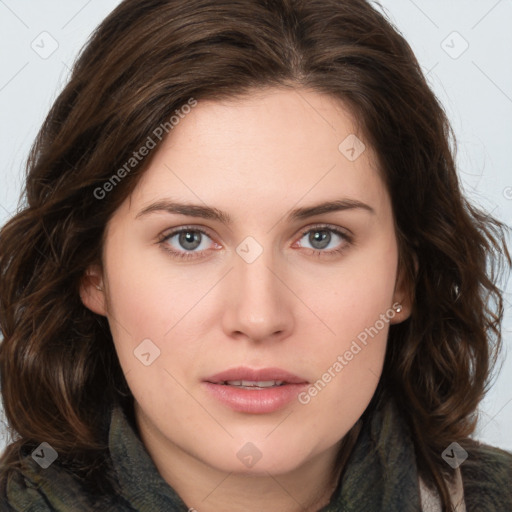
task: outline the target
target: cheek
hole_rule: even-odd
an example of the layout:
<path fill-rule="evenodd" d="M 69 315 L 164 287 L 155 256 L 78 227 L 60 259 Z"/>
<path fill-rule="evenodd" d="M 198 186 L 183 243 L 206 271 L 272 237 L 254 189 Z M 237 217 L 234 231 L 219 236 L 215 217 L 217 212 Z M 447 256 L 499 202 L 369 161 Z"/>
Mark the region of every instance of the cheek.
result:
<path fill-rule="evenodd" d="M 314 295 L 314 309 L 328 329 L 322 329 L 322 333 L 316 340 L 314 351 L 309 350 L 309 360 L 311 367 L 315 369 L 314 382 L 298 401 L 325 419 L 325 413 L 334 410 L 344 410 L 343 417 L 336 415 L 330 419 L 336 426 L 335 430 L 347 428 L 363 412 L 374 393 L 380 377 L 385 356 L 390 320 L 396 315 L 392 307 L 396 273 L 396 246 L 382 243 L 377 250 L 366 253 L 360 252 L 352 258 L 345 261 L 339 272 L 333 272 L 330 282 L 326 280 L 321 292 Z"/>
<path fill-rule="evenodd" d="M 144 250 L 131 248 L 128 241 L 119 236 L 111 239 L 105 258 L 107 273 L 109 298 L 108 315 L 110 327 L 120 362 L 126 374 L 133 368 L 139 370 L 142 365 L 140 360 L 136 359 L 137 349 L 144 342 L 146 346 L 144 353 L 150 352 L 152 359 L 158 354 L 158 359 L 165 353 L 163 341 L 165 336 L 179 320 L 184 313 L 183 301 L 178 300 L 181 290 L 179 280 L 175 280 L 171 283 L 161 274 L 157 265 L 148 263 Z"/>
<path fill-rule="evenodd" d="M 159 410 L 162 405 L 162 398 L 171 400 L 176 409 L 186 411 L 190 409 L 190 396 L 182 387 L 193 372 L 198 360 L 198 353 L 203 337 L 198 336 L 199 323 L 196 318 L 203 304 L 201 300 L 212 285 L 215 275 L 206 279 L 192 278 L 178 268 L 171 271 L 163 252 L 156 251 L 154 247 L 144 249 L 133 247 L 131 251 L 127 240 L 113 239 L 105 258 L 108 274 L 108 285 L 110 298 L 109 321 L 117 354 L 128 384 L 137 402 L 145 404 L 145 408 Z"/>
<path fill-rule="evenodd" d="M 357 336 L 360 332 L 374 324 L 392 305 L 395 286 L 397 253 L 395 248 L 391 243 L 389 246 L 381 245 L 381 250 L 353 253 L 337 268 L 333 268 L 328 275 L 318 276 L 317 286 L 313 287 L 311 278 L 306 277 L 302 278 L 302 294 L 308 297 L 308 303 L 330 329 L 324 331 L 326 337 L 332 340 L 336 338 L 344 342 Z"/>
<path fill-rule="evenodd" d="M 113 328 L 122 337 L 130 336 L 134 342 L 147 338 L 161 339 L 173 327 L 192 305 L 200 299 L 202 290 L 185 278 L 178 268 L 171 273 L 172 265 L 166 261 L 166 254 L 153 244 L 142 245 L 120 229 L 111 238 L 105 257 L 109 289 L 109 314 L 113 320 Z"/>
<path fill-rule="evenodd" d="M 311 353 L 310 364 L 316 370 L 308 388 L 298 396 L 298 403 L 304 408 L 303 412 L 313 423 L 312 428 L 325 431 L 324 443 L 335 442 L 350 429 L 365 410 L 374 394 L 380 378 L 385 357 L 389 324 L 379 319 L 380 312 L 374 317 L 372 323 L 366 323 L 366 318 L 372 315 L 346 317 L 346 322 L 341 321 L 334 327 L 339 329 L 339 334 L 334 342 L 328 343 Z"/>

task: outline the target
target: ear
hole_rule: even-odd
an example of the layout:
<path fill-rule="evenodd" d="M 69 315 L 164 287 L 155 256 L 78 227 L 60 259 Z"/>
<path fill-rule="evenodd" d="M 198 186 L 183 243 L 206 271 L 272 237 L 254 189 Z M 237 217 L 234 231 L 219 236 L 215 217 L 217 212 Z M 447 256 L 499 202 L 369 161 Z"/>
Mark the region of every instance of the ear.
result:
<path fill-rule="evenodd" d="M 86 271 L 84 275 L 81 279 L 80 288 L 80 296 L 83 304 L 89 309 L 95 313 L 106 316 L 106 302 L 103 278 L 101 267 L 98 265 L 91 265 Z"/>
<path fill-rule="evenodd" d="M 391 324 L 398 324 L 406 320 L 410 317 L 414 300 L 414 288 L 415 278 L 418 272 L 418 261 L 415 253 L 413 257 L 414 270 L 412 275 L 408 272 L 404 265 L 399 265 L 393 298 L 393 309 L 396 314 L 390 321 Z"/>

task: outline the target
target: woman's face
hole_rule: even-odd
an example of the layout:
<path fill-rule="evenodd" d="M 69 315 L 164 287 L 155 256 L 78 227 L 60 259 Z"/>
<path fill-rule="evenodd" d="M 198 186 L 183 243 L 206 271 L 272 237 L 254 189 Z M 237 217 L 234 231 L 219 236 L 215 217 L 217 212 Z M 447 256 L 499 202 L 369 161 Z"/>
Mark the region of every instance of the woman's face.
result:
<path fill-rule="evenodd" d="M 272 89 L 234 101 L 218 102 L 201 101 L 183 118 L 160 147 L 131 197 L 124 202 L 109 222 L 103 256 L 103 272 L 84 286 L 81 298 L 89 308 L 108 317 L 119 360 L 135 399 L 138 428 L 158 466 L 165 464 L 164 456 L 180 457 L 227 472 L 287 473 L 317 459 L 333 457 L 339 442 L 363 413 L 376 389 L 382 370 L 389 324 L 405 320 L 409 310 L 397 281 L 397 247 L 390 199 L 370 149 L 357 140 L 351 117 L 338 101 L 316 92 Z M 399 314 L 391 307 L 398 301 L 404 306 Z M 93 284 L 104 284 L 101 292 Z"/>

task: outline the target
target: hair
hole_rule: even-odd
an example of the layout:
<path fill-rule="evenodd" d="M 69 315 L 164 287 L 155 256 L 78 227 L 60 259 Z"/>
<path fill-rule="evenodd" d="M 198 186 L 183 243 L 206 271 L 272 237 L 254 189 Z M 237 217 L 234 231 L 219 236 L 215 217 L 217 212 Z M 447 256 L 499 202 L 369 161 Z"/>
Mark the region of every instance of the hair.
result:
<path fill-rule="evenodd" d="M 440 455 L 453 440 L 467 440 L 475 428 L 477 406 L 487 391 L 500 348 L 503 298 L 496 278 L 512 262 L 505 241 L 505 225 L 469 203 L 461 193 L 454 160 L 457 145 L 444 110 L 432 92 L 408 43 L 382 13 L 365 0 L 125 0 L 99 25 L 77 59 L 68 82 L 48 114 L 28 157 L 23 203 L 0 231 L 0 326 L 4 339 L 0 346 L 1 393 L 12 442 L 2 455 L 0 477 L 5 480 L 21 463 L 22 455 L 45 439 L 59 452 L 59 460 L 85 479 L 104 472 L 108 451 L 104 435 L 106 417 L 112 404 L 129 404 L 132 397 L 118 361 L 107 319 L 84 307 L 78 291 L 87 267 L 101 263 L 106 223 L 124 200 L 131 194 L 164 138 L 155 135 L 182 106 L 193 101 L 233 99 L 272 87 L 313 90 L 340 100 L 347 107 L 374 153 L 391 198 L 399 251 L 399 269 L 414 299 L 410 319 L 390 327 L 384 371 L 375 396 L 392 396 L 411 429 L 420 474 L 439 491 L 445 510 L 452 510 L 446 481 L 451 471 Z M 128 171 L 126 164 L 150 138 L 156 147 Z"/>

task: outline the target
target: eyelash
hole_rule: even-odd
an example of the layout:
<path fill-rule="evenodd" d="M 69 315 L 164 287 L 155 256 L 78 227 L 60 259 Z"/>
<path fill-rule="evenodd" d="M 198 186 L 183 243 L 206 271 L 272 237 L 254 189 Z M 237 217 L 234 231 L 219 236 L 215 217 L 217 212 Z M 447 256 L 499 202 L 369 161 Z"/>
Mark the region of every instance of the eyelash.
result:
<path fill-rule="evenodd" d="M 328 225 L 317 225 L 302 231 L 299 240 L 312 231 L 327 231 L 336 234 L 346 242 L 340 248 L 328 251 L 311 249 L 313 255 L 320 257 L 333 257 L 339 255 L 345 251 L 348 245 L 353 245 L 353 238 L 345 232 Z M 197 256 L 198 253 L 193 251 L 176 251 L 170 248 L 166 243 L 170 238 L 183 232 L 198 232 L 210 238 L 212 237 L 204 230 L 198 227 L 185 226 L 163 235 L 157 242 L 165 251 L 175 258 L 186 260 L 197 258 L 201 258 L 201 256 Z"/>

